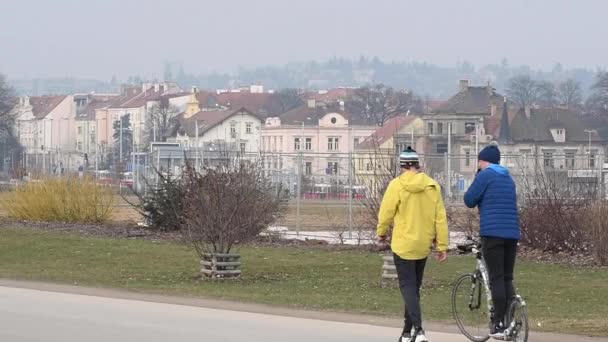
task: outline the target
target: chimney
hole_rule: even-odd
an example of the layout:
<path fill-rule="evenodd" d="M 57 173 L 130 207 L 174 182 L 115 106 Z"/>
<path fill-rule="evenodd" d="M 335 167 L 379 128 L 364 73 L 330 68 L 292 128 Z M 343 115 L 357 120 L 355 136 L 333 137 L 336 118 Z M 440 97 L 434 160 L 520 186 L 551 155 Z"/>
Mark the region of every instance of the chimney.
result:
<path fill-rule="evenodd" d="M 154 86 L 154 90 L 155 92 L 159 92 L 160 85 L 157 83 L 155 83 Z"/>
<path fill-rule="evenodd" d="M 531 118 L 531 109 L 529 105 L 525 105 L 527 106 L 524 106 L 524 110 L 526 118 L 529 119 Z"/>
<path fill-rule="evenodd" d="M 491 116 L 495 116 L 497 111 L 497 105 L 494 103 L 492 103 L 490 107 L 491 107 L 490 110 L 490 114 Z"/>
<path fill-rule="evenodd" d="M 308 99 L 307 104 L 309 109 L 310 108 L 316 108 L 316 100 L 314 99 Z"/>
<path fill-rule="evenodd" d="M 341 111 L 345 111 L 345 102 L 342 100 L 339 101 L 340 109 Z"/>
<path fill-rule="evenodd" d="M 459 83 L 459 91 L 462 92 L 466 92 L 468 90 L 469 86 L 469 80 L 460 80 Z"/>
<path fill-rule="evenodd" d="M 493 88 L 489 80 L 487 83 L 487 84 L 486 88 L 488 96 L 492 96 L 493 94 L 494 89 Z"/>

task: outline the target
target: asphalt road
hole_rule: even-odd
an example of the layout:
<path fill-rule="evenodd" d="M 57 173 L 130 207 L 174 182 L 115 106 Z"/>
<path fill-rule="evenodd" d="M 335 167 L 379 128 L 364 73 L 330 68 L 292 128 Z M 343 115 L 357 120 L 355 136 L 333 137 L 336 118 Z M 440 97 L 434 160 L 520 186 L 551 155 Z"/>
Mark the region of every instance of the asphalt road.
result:
<path fill-rule="evenodd" d="M 168 304 L 61 293 L 6 287 L 0 287 L 0 341 L 21 342 L 29 341 L 94 342 L 142 341 L 151 342 L 159 341 L 268 342 L 301 342 L 322 341 L 367 342 L 396 341 L 400 329 L 360 324 L 332 322 L 312 319 L 296 318 Z M 453 342 L 466 341 L 461 335 L 427 332 L 431 341 Z"/>

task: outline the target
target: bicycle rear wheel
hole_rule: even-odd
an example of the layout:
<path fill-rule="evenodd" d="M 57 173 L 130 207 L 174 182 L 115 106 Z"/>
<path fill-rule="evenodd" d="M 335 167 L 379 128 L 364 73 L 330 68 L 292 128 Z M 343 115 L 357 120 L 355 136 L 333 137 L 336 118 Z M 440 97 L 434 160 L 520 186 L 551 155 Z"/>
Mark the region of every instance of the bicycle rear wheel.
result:
<path fill-rule="evenodd" d="M 527 308 L 524 303 L 520 296 L 516 296 L 511 302 L 507 314 L 507 324 L 512 330 L 511 334 L 513 342 L 527 342 L 528 338 L 529 330 Z"/>
<path fill-rule="evenodd" d="M 452 306 L 453 316 L 461 332 L 470 340 L 476 342 L 485 342 L 490 338 L 489 333 L 489 317 L 487 295 L 480 276 L 473 274 L 466 274 L 459 278 L 454 285 L 452 292 Z"/>

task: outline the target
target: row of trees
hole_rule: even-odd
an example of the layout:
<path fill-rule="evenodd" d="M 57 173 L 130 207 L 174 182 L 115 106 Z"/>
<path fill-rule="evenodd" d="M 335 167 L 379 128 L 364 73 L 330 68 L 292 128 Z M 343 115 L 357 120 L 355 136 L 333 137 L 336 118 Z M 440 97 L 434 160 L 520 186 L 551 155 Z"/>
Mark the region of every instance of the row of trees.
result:
<path fill-rule="evenodd" d="M 598 72 L 596 79 L 590 89 L 590 96 L 584 102 L 583 89 L 581 83 L 573 79 L 568 79 L 562 82 L 556 83 L 544 80 L 536 80 L 528 75 L 522 75 L 514 77 L 509 80 L 506 92 L 508 96 L 522 108 L 537 105 L 545 107 L 551 107 L 559 105 L 572 109 L 576 109 L 591 114 L 607 114 L 606 107 L 608 107 L 608 72 Z"/>

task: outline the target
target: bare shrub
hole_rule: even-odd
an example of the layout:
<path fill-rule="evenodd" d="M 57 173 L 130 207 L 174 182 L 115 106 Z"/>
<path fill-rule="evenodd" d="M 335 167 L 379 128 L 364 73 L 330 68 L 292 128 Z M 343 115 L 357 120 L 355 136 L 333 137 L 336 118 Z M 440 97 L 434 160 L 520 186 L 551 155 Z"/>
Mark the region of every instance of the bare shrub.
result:
<path fill-rule="evenodd" d="M 477 238 L 479 236 L 480 222 L 479 214 L 477 210 L 468 209 L 461 206 L 446 206 L 446 212 L 449 226 L 451 230 L 464 233 L 468 236 L 473 238 Z"/>
<path fill-rule="evenodd" d="M 202 259 L 204 255 L 213 254 L 229 254 L 235 245 L 244 243 L 256 237 L 279 218 L 286 208 L 286 198 L 280 185 L 273 185 L 265 175 L 263 170 L 258 164 L 237 159 L 214 168 L 207 168 L 199 172 L 188 165 L 183 177 L 185 189 L 183 205 L 183 225 L 181 231 L 185 242 L 193 248 Z"/>
<path fill-rule="evenodd" d="M 383 151 L 376 146 L 370 154 L 366 161 L 371 167 L 357 176 L 357 182 L 362 185 L 367 189 L 366 197 L 362 201 L 363 207 L 363 211 L 357 223 L 361 234 L 375 237 L 375 233 L 378 220 L 378 215 L 384 194 L 389 185 L 392 180 L 399 176 L 399 172 L 395 164 L 396 157 L 392 151 Z M 391 232 L 389 229 L 389 239 Z"/>
<path fill-rule="evenodd" d="M 598 201 L 589 207 L 584 223 L 587 227 L 591 246 L 591 251 L 595 259 L 602 265 L 608 265 L 608 202 L 604 201 Z"/>
<path fill-rule="evenodd" d="M 583 253 L 588 250 L 588 231 L 584 226 L 583 219 L 588 206 L 596 195 L 578 187 L 567 179 L 566 175 L 557 172 L 551 173 L 538 170 L 531 175 L 524 177 L 522 187 L 520 191 L 520 217 L 522 237 L 521 242 L 529 247 L 549 252 Z"/>

